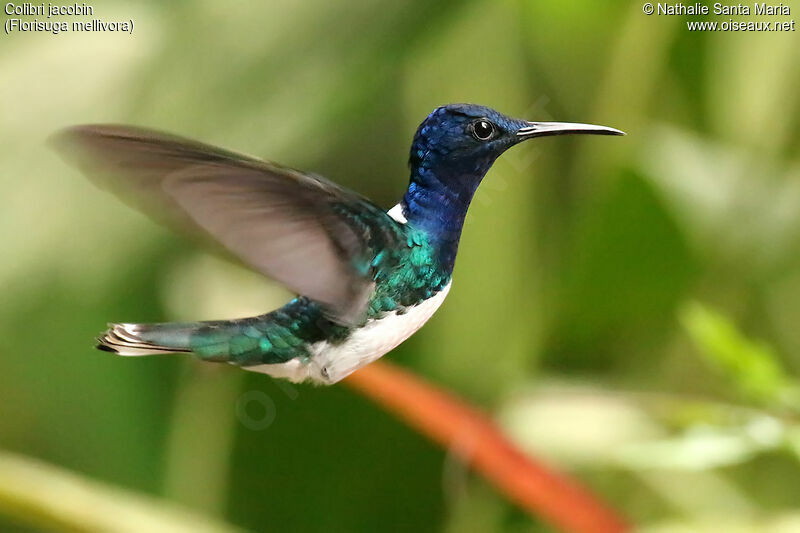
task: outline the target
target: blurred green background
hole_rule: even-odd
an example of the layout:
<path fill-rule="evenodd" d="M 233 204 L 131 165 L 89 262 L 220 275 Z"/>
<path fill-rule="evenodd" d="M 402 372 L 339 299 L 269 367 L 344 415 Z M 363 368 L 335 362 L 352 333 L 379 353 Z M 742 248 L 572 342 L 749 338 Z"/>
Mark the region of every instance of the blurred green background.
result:
<path fill-rule="evenodd" d="M 627 138 L 561 137 L 528 143 L 504 155 L 489 173 L 470 210 L 449 300 L 423 330 L 387 357 L 485 407 L 523 448 L 572 472 L 647 531 L 800 531 L 800 109 L 800 40 L 797 33 L 690 33 L 683 17 L 643 16 L 641 2 L 472 1 L 120 2 L 96 1 L 94 18 L 135 20 L 134 35 L 26 33 L 0 36 L 0 290 L 0 531 L 92 530 L 126 522 L 132 531 L 223 530 L 322 532 L 390 531 L 507 532 L 546 531 L 450 456 L 347 387 L 288 386 L 263 376 L 175 357 L 124 359 L 93 351 L 90 340 L 110 321 L 210 319 L 260 313 L 283 303 L 284 290 L 199 251 L 96 189 L 44 147 L 45 138 L 60 127 L 85 122 L 122 122 L 164 129 L 323 174 L 391 207 L 405 190 L 408 146 L 417 124 L 438 104 L 463 101 L 481 103 L 524 118 L 600 123 L 628 131 Z"/>

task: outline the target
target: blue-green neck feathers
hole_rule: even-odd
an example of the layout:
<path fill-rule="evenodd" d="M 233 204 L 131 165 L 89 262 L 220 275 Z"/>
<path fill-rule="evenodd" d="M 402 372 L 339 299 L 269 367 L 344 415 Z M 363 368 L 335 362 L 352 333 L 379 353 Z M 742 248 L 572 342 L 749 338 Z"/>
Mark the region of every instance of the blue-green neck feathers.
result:
<path fill-rule="evenodd" d="M 513 120 L 486 107 L 467 104 L 453 104 L 435 109 L 418 128 L 413 141 L 409 162 L 411 173 L 410 184 L 402 202 L 403 213 L 410 225 L 427 233 L 432 246 L 436 248 L 440 263 L 448 270 L 452 272 L 463 225 L 469 205 L 477 188 L 488 170 L 500 154 L 518 141 L 505 133 L 517 131 L 524 121 Z M 488 119 L 496 132 L 475 131 L 482 119 Z M 488 133 L 488 140 L 479 137 Z"/>

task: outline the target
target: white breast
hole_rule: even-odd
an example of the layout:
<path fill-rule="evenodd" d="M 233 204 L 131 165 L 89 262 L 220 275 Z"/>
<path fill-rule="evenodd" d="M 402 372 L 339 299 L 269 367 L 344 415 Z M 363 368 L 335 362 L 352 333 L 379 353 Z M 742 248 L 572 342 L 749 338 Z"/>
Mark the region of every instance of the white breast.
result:
<path fill-rule="evenodd" d="M 331 384 L 339 381 L 356 370 L 376 360 L 400 344 L 423 326 L 440 306 L 449 292 L 450 282 L 442 290 L 427 300 L 406 310 L 403 314 L 392 312 L 381 318 L 368 321 L 366 325 L 356 330 L 341 344 L 331 344 L 326 341 L 316 343 L 310 347 L 311 357 L 305 363 L 297 359 L 281 364 L 259 365 L 245 368 L 249 370 L 263 373 L 297 382 L 309 380 L 324 384 Z"/>

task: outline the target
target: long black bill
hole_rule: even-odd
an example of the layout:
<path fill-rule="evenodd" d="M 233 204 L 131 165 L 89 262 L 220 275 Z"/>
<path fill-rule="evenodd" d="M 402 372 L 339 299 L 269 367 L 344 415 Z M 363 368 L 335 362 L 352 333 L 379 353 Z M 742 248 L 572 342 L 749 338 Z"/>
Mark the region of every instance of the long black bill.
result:
<path fill-rule="evenodd" d="M 577 134 L 616 135 L 625 135 L 625 132 L 609 127 L 596 125 L 577 123 L 553 122 L 528 122 L 529 125 L 518 130 L 517 135 L 523 138 L 531 138 L 558 135 Z"/>

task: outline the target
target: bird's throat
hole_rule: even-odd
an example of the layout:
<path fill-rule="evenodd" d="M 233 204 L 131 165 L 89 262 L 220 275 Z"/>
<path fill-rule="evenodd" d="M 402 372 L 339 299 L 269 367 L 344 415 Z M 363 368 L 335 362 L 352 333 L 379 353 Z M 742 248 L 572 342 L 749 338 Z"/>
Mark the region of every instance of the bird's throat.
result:
<path fill-rule="evenodd" d="M 461 176 L 457 178 L 450 177 L 443 179 L 431 170 L 421 169 L 412 173 L 411 181 L 402 201 L 403 214 L 409 225 L 426 232 L 430 243 L 437 249 L 441 266 L 451 273 L 453 268 L 460 238 L 468 208 L 482 176 Z"/>

